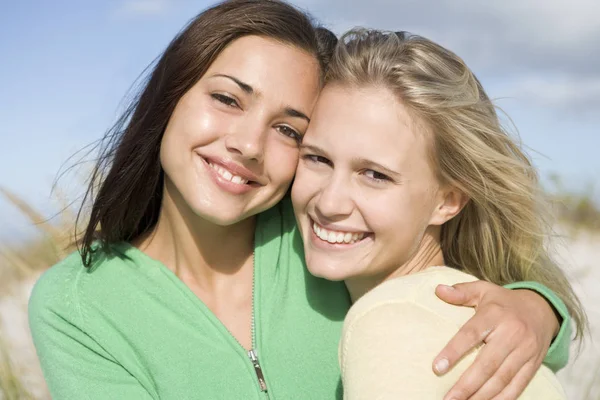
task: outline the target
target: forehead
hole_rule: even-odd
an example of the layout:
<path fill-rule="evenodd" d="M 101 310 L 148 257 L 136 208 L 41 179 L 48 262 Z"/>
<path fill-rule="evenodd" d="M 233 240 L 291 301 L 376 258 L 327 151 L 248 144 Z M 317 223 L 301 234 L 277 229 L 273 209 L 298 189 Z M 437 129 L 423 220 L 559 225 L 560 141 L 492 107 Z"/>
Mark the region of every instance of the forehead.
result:
<path fill-rule="evenodd" d="M 409 112 L 398 99 L 396 95 L 386 88 L 376 86 L 366 87 L 350 87 L 333 84 L 325 86 L 317 103 L 310 128 L 305 138 L 306 142 L 318 141 L 320 146 L 351 155 L 371 158 L 384 157 L 400 160 L 425 155 L 425 136 L 419 126 Z"/>
<path fill-rule="evenodd" d="M 242 37 L 233 41 L 222 51 L 209 68 L 206 75 L 219 72 L 233 75 L 253 87 L 259 92 L 271 90 L 284 93 L 302 90 L 310 95 L 316 95 L 320 89 L 319 85 L 320 73 L 318 62 L 313 55 L 297 47 L 264 37 L 251 35 Z"/>

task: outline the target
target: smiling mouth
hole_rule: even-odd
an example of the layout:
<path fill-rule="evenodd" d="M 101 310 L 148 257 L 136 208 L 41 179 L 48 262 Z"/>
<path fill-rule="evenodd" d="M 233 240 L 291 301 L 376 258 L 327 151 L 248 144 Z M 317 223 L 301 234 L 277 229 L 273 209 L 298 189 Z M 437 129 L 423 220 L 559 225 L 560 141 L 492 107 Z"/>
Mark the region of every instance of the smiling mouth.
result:
<path fill-rule="evenodd" d="M 242 186 L 245 185 L 256 186 L 260 186 L 257 182 L 247 179 L 241 176 L 235 174 L 226 168 L 221 165 L 214 163 L 206 158 L 202 157 L 205 162 L 210 168 L 216 172 L 218 176 L 224 180 L 233 184 Z"/>
<path fill-rule="evenodd" d="M 233 183 L 242 185 L 247 184 L 252 181 L 245 179 L 240 176 L 234 175 L 231 172 L 224 168 L 220 166 L 207 161 L 208 165 L 212 168 L 225 180 Z"/>
<path fill-rule="evenodd" d="M 372 234 L 368 232 L 349 232 L 330 230 L 323 227 L 311 219 L 312 225 L 312 229 L 316 236 L 323 241 L 332 244 L 336 244 L 349 245 L 357 243 L 362 241 Z"/>

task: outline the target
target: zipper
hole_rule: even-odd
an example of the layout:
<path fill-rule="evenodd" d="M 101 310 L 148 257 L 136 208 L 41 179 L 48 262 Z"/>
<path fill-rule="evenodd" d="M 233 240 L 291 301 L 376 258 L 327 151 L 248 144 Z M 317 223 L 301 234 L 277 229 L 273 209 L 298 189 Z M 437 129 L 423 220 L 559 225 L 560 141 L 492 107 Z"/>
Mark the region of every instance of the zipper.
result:
<path fill-rule="evenodd" d="M 261 391 L 266 393 L 267 392 L 267 388 L 265 379 L 256 353 L 254 349 L 253 349 L 249 351 L 248 352 L 248 356 L 250 359 L 254 367 L 258 380 Z"/>
<path fill-rule="evenodd" d="M 255 322 L 255 289 L 256 273 L 255 258 L 255 254 L 253 251 L 253 271 L 252 294 L 252 304 L 251 327 L 251 334 L 252 348 L 247 354 L 254 368 L 258 381 L 261 392 L 265 393 L 267 399 L 269 399 L 269 396 L 265 378 L 261 367 L 258 358 L 256 341 Z"/>
<path fill-rule="evenodd" d="M 257 378 L 259 386 L 261 392 L 265 394 L 266 399 L 269 400 L 269 396 L 265 378 L 259 362 L 256 347 L 255 320 L 255 311 L 254 307 L 255 293 L 255 288 L 256 272 L 254 260 L 255 255 L 253 252 L 253 271 L 252 294 L 251 328 L 251 334 L 252 350 L 247 351 L 247 355 L 254 368 Z M 228 331 L 230 335 L 238 344 L 242 349 L 246 350 L 239 340 Z"/>

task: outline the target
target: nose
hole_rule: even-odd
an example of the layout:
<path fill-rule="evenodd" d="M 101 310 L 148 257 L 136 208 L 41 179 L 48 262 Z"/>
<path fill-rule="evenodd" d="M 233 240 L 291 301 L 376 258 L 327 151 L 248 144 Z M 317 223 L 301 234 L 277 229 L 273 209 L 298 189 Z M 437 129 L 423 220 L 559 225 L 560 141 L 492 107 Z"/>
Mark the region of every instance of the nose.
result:
<path fill-rule="evenodd" d="M 238 125 L 237 125 L 231 133 L 226 137 L 225 144 L 228 151 L 242 156 L 247 159 L 259 162 L 259 163 L 263 161 L 265 139 L 268 132 L 268 127 L 259 121 L 246 121 Z"/>
<path fill-rule="evenodd" d="M 354 202 L 352 196 L 352 192 L 351 181 L 340 173 L 336 174 L 335 170 L 330 179 L 325 181 L 320 190 L 320 193 L 316 203 L 316 212 L 318 216 L 329 221 L 333 222 L 345 219 L 351 215 L 354 208 Z"/>

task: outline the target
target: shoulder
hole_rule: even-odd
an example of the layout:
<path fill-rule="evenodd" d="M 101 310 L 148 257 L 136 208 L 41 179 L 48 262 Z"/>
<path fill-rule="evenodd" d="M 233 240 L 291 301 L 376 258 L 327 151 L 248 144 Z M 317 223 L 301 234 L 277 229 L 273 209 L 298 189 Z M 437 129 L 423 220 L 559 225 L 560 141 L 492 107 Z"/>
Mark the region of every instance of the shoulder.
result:
<path fill-rule="evenodd" d="M 437 353 L 474 313 L 473 308 L 453 306 L 438 299 L 434 292 L 438 284 L 452 285 L 457 283 L 476 280 L 476 278 L 463 272 L 444 267 L 434 267 L 422 272 L 388 281 L 369 292 L 353 305 L 345 321 L 339 355 L 345 391 L 349 399 L 364 398 L 379 393 L 387 399 L 392 392 L 396 398 L 441 398 L 454 384 L 474 360 L 479 350 L 475 349 L 468 354 L 446 375 L 439 377 L 433 373 L 431 364 Z M 520 399 L 565 399 L 560 384 L 550 370 L 543 366 Z M 404 385 L 397 385 L 397 376 L 405 377 Z"/>
<path fill-rule="evenodd" d="M 342 339 L 340 343 L 339 356 L 345 395 L 348 399 L 377 398 L 442 398 L 474 360 L 478 353 L 479 347 L 469 353 L 449 372 L 440 378 L 432 371 L 432 362 L 439 351 L 474 312 L 471 308 L 452 306 L 438 299 L 433 290 L 439 284 L 453 284 L 477 279 L 464 273 L 446 268 L 433 268 L 424 272 L 388 281 L 361 298 L 352 308 L 344 324 Z M 543 366 L 520 399 L 565 399 L 557 379 Z M 402 385 L 398 385 L 398 375 L 404 378 Z"/>
<path fill-rule="evenodd" d="M 474 311 L 470 308 L 453 306 L 442 301 L 435 294 L 435 289 L 439 284 L 452 285 L 458 283 L 478 280 L 474 276 L 448 267 L 431 267 L 424 271 L 386 281 L 366 294 L 353 305 L 346 318 L 345 326 L 349 327 L 369 313 L 371 319 L 378 315 L 384 315 L 392 310 L 397 309 L 404 311 L 408 308 L 421 311 L 421 313 L 429 317 L 438 316 L 459 326 L 473 315 Z"/>
<path fill-rule="evenodd" d="M 439 283 L 449 284 L 454 280 L 442 271 L 427 271 L 425 272 L 391 280 L 379 286 L 370 292 L 353 305 L 345 321 L 339 351 L 339 359 L 345 395 L 350 399 L 371 398 L 442 398 L 457 379 L 455 370 L 443 377 L 437 377 L 432 370 L 432 363 L 437 351 L 443 348 L 449 338 L 457 331 L 460 324 L 457 317 L 448 317 L 436 303 L 435 286 Z M 463 361 L 468 363 L 472 362 L 475 354 L 471 353 Z M 398 376 L 404 377 L 403 384 L 398 386 Z M 466 278 L 459 275 L 460 281 Z"/>
<path fill-rule="evenodd" d="M 446 267 L 433 267 L 421 272 L 389 280 L 378 286 L 358 300 L 351 308 L 344 321 L 339 356 L 343 373 L 350 364 L 352 370 L 356 370 L 356 363 L 375 364 L 384 360 L 390 369 L 404 368 L 408 365 L 420 371 L 431 371 L 430 362 L 435 356 L 436 350 L 442 349 L 446 343 L 474 313 L 474 309 L 449 305 L 435 296 L 435 289 L 438 284 L 450 285 L 461 282 L 477 280 L 474 276 Z M 400 365 L 391 365 L 400 360 L 406 360 Z M 412 361 L 406 362 L 408 356 Z"/>
<path fill-rule="evenodd" d="M 32 291 L 29 301 L 29 309 L 30 321 L 33 325 L 36 320 L 43 317 L 48 312 L 59 314 L 67 314 L 74 300 L 74 290 L 77 285 L 77 281 L 80 275 L 85 269 L 79 252 L 74 252 L 61 261 L 44 272 L 37 281 Z M 70 317 L 77 317 L 72 312 Z"/>
<path fill-rule="evenodd" d="M 43 273 L 34 286 L 29 302 L 29 314 L 30 322 L 33 326 L 49 317 L 58 317 L 71 323 L 79 323 L 82 316 L 82 301 L 93 304 L 106 303 L 102 300 L 117 293 L 124 287 L 129 287 L 139 279 L 139 268 L 142 264 L 139 260 L 128 258 L 125 246 L 113 245 L 111 254 L 98 253 L 92 267 L 88 268 L 84 266 L 80 253 L 76 251 Z"/>
<path fill-rule="evenodd" d="M 454 306 L 441 301 L 435 294 L 435 289 L 438 284 L 450 285 L 461 282 L 477 280 L 474 276 L 446 267 L 433 267 L 421 272 L 389 280 L 378 286 L 358 300 L 351 308 L 344 322 L 342 338 L 342 355 L 350 347 L 363 347 L 363 343 L 372 343 L 370 351 L 377 354 L 382 352 L 372 346 L 385 346 L 388 352 L 390 343 L 395 343 L 394 348 L 404 354 L 419 350 L 417 338 L 428 342 L 422 346 L 427 349 L 437 349 L 431 341 L 436 341 L 442 344 L 457 331 L 462 324 L 472 316 L 474 312 L 471 308 Z M 407 348 L 400 345 L 403 340 L 412 345 Z"/>

